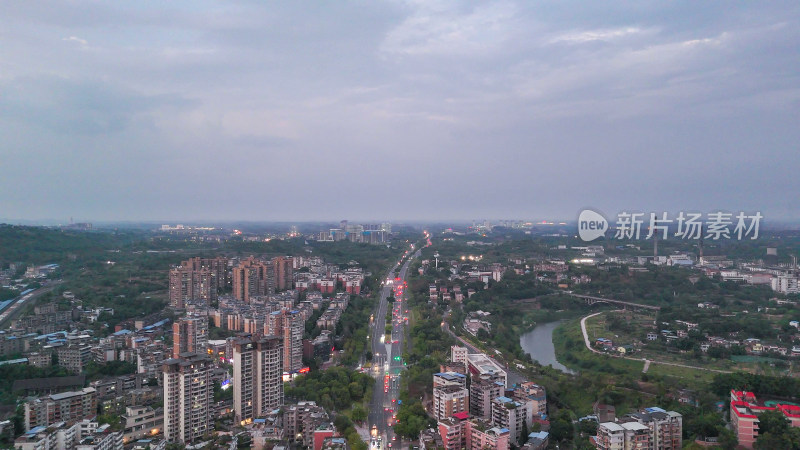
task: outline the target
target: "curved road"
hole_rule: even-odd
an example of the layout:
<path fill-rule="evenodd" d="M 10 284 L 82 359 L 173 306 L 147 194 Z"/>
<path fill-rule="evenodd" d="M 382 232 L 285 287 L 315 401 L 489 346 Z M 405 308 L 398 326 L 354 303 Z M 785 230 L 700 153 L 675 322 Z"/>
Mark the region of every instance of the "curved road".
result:
<path fill-rule="evenodd" d="M 587 319 L 608 312 L 606 311 L 602 311 L 587 316 L 581 319 L 580 323 L 585 345 L 591 352 L 611 357 L 619 358 L 637 361 L 644 361 L 645 363 L 643 370 L 645 373 L 649 368 L 650 364 L 658 364 L 707 371 L 718 373 L 732 373 L 731 371 L 719 370 L 675 363 L 673 363 L 629 357 L 613 355 L 608 353 L 602 352 L 592 348 L 589 339 L 586 324 Z"/>

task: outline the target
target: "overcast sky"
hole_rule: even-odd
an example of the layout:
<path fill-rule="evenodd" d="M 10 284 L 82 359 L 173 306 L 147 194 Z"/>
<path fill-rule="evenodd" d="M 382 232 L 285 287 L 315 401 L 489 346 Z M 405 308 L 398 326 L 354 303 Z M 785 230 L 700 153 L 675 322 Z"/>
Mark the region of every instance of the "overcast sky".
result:
<path fill-rule="evenodd" d="M 608 212 L 627 210 L 761 211 L 766 219 L 800 219 L 800 2 L 622 2 L 314 1 L 5 1 L 0 2 L 0 217 L 7 219 L 110 220 L 267 220 L 551 218 L 574 219 L 586 205 Z"/>

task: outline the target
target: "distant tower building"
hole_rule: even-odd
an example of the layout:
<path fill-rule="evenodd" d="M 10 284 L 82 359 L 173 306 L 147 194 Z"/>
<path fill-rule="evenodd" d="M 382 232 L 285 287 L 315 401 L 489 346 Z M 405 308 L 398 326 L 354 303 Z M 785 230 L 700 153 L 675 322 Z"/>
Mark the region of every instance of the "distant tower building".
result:
<path fill-rule="evenodd" d="M 701 234 L 699 241 L 699 257 L 698 261 L 700 265 L 703 265 L 705 261 L 704 260 L 704 244 L 702 235 Z"/>
<path fill-rule="evenodd" d="M 249 302 L 251 297 L 256 296 L 271 294 L 275 292 L 275 268 L 272 263 L 259 260 L 253 257 L 248 258 L 248 259 L 241 261 L 239 265 L 233 269 L 232 284 L 233 296 L 239 300 L 245 302 Z"/>
<path fill-rule="evenodd" d="M 268 336 L 260 339 L 245 338 L 234 341 L 234 409 L 237 422 L 244 425 L 274 409 L 280 407 L 283 403 L 284 396 L 283 389 L 283 340 L 277 336 Z"/>
<path fill-rule="evenodd" d="M 170 305 L 176 308 L 184 308 L 186 301 L 200 301 L 207 304 L 217 301 L 219 288 L 227 286 L 227 259 L 222 257 L 216 258 L 204 258 L 196 257 L 182 262 L 180 266 L 171 269 L 169 275 L 169 295 Z"/>
<path fill-rule="evenodd" d="M 654 262 L 658 255 L 658 229 L 655 229 L 653 234 L 654 250 Z"/>
<path fill-rule="evenodd" d="M 280 291 L 292 289 L 293 275 L 293 257 L 286 257 L 280 256 L 272 259 L 273 266 L 275 290 Z"/>
<path fill-rule="evenodd" d="M 185 354 L 182 358 L 166 360 L 162 366 L 164 393 L 164 437 L 169 442 L 178 442 L 187 444 L 213 431 L 213 417 L 211 413 L 211 406 L 213 399 L 213 387 L 211 375 L 213 367 L 211 360 L 207 355 L 195 354 Z"/>
<path fill-rule="evenodd" d="M 172 354 L 173 358 L 178 358 L 183 353 L 202 353 L 206 352 L 208 341 L 208 320 L 204 317 L 187 317 L 177 320 L 173 325 L 173 350 Z"/>

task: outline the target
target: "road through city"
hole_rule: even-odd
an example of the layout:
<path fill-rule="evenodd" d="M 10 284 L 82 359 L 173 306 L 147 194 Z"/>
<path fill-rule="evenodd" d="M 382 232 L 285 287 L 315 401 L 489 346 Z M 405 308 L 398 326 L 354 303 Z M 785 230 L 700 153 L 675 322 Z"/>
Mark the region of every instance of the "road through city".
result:
<path fill-rule="evenodd" d="M 370 338 L 371 342 L 372 362 L 371 373 L 376 379 L 368 419 L 370 429 L 375 431 L 377 435 L 370 442 L 371 450 L 382 450 L 386 448 L 400 448 L 400 442 L 396 440 L 391 427 L 397 410 L 400 387 L 400 375 L 404 367 L 402 358 L 405 330 L 408 323 L 408 311 L 406 307 L 406 280 L 408 269 L 412 259 L 420 255 L 419 249 L 414 253 L 414 246 L 410 245 L 409 249 L 404 253 L 402 258 L 387 272 L 380 294 L 380 300 L 372 319 Z M 391 333 L 386 333 L 387 325 L 391 325 Z M 386 322 L 387 312 L 390 312 L 390 322 Z M 387 300 L 393 296 L 393 303 Z"/>

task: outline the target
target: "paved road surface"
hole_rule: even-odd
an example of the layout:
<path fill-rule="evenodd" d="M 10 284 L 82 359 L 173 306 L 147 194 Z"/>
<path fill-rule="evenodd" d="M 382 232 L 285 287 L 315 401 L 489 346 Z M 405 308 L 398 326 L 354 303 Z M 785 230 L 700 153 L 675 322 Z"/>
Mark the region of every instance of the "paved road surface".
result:
<path fill-rule="evenodd" d="M 383 449 L 388 449 L 388 443 L 393 443 L 392 448 L 400 448 L 399 441 L 392 441 L 394 434 L 389 422 L 396 411 L 400 387 L 400 374 L 403 369 L 402 353 L 405 330 L 407 325 L 405 309 L 405 288 L 404 284 L 411 259 L 419 256 L 419 249 L 412 256 L 403 258 L 386 273 L 386 280 L 392 280 L 392 284 L 386 283 L 381 290 L 379 304 L 374 313 L 370 338 L 372 355 L 372 374 L 376 379 L 368 417 L 369 428 L 376 427 L 379 435 L 383 438 Z M 388 342 L 384 341 L 386 321 L 386 313 L 391 308 L 392 313 L 392 332 Z M 395 293 L 395 300 L 391 305 L 386 298 Z"/>

